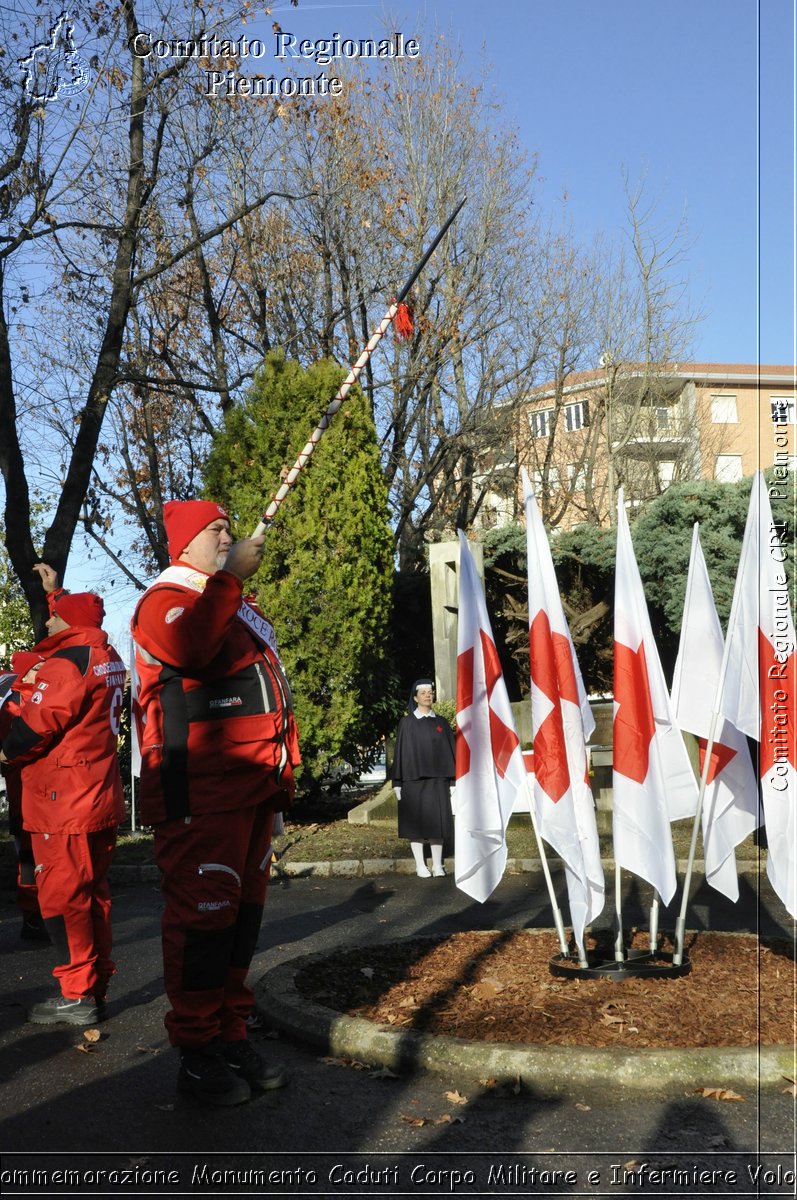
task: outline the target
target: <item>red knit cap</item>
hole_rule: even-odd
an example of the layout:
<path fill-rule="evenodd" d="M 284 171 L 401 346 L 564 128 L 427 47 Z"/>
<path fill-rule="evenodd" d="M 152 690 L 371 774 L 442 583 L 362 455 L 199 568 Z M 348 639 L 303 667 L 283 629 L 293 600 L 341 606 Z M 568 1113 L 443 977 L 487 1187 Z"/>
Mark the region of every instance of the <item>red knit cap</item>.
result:
<path fill-rule="evenodd" d="M 170 500 L 163 507 L 163 519 L 167 535 L 169 554 L 172 561 L 178 560 L 185 549 L 195 536 L 214 521 L 220 518 L 229 521 L 228 515 L 222 507 L 214 502 L 202 500 L 179 501 Z"/>
<path fill-rule="evenodd" d="M 44 661 L 42 655 L 34 651 L 17 651 L 11 657 L 11 669 L 20 677 L 24 676 L 32 667 L 41 662 Z"/>
<path fill-rule="evenodd" d="M 102 599 L 94 593 L 88 592 L 80 593 L 65 593 L 57 598 L 53 604 L 53 612 L 60 617 L 70 626 L 77 626 L 100 627 L 105 616 L 105 611 Z"/>

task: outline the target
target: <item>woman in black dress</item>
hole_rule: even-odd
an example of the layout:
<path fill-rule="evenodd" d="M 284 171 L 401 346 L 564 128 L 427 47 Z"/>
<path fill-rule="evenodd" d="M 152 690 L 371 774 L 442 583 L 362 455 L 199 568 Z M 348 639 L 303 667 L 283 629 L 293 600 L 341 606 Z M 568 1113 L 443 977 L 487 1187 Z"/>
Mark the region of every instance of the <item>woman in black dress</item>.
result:
<path fill-rule="evenodd" d="M 451 793 L 455 780 L 455 740 L 450 724 L 433 711 L 434 688 L 431 679 L 418 679 L 413 686 L 407 715 L 399 722 L 392 773 L 393 786 L 398 798 L 398 835 L 409 839 L 418 877 L 445 876 L 443 861 L 444 842 L 450 842 L 453 836 Z M 424 843 L 431 845 L 432 871 L 427 868 L 424 854 Z"/>

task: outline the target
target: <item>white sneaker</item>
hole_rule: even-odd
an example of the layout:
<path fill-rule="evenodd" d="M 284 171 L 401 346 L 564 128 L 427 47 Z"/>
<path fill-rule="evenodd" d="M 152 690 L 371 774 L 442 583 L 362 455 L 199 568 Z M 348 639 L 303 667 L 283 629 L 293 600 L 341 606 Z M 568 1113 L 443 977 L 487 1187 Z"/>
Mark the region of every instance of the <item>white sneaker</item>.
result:
<path fill-rule="evenodd" d="M 416 876 L 423 878 L 429 878 L 432 874 L 425 865 L 421 867 L 416 867 Z"/>
<path fill-rule="evenodd" d="M 440 866 L 433 869 L 432 874 L 435 877 L 442 877 L 446 875 L 446 871 L 444 867 Z"/>

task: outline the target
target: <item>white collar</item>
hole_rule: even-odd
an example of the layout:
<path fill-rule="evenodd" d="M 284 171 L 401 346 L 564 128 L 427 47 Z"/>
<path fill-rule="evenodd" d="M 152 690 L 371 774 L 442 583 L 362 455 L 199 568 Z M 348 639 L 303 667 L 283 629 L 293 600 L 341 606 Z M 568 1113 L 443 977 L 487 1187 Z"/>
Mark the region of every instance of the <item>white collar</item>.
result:
<path fill-rule="evenodd" d="M 428 717 L 432 718 L 437 716 L 433 709 L 427 713 L 420 712 L 420 709 L 416 707 L 413 714 L 416 718 L 421 719 Z"/>

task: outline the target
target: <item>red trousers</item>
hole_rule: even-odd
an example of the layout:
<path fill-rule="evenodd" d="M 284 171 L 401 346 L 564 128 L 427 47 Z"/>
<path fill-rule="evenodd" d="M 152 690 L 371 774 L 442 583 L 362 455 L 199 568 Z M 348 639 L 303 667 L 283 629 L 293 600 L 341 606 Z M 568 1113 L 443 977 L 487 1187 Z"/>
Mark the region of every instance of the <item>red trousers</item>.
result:
<path fill-rule="evenodd" d="M 162 936 L 165 988 L 172 1007 L 165 1020 L 172 1046 L 200 1046 L 217 1039 L 232 1041 L 246 1038 L 246 1021 L 255 1000 L 245 981 L 259 932 L 270 870 L 273 811 L 261 804 L 241 809 L 160 822 L 155 828 L 155 856 L 160 870 L 165 906 L 162 919 Z"/>
<path fill-rule="evenodd" d="M 115 965 L 110 956 L 112 947 L 111 900 L 107 876 L 116 841 L 117 830 L 115 825 L 105 830 L 79 834 L 31 834 L 39 904 L 48 932 L 61 960 L 52 973 L 60 982 L 62 995 L 72 999 L 93 994 L 99 1001 L 104 999 L 110 977 L 114 974 Z"/>

